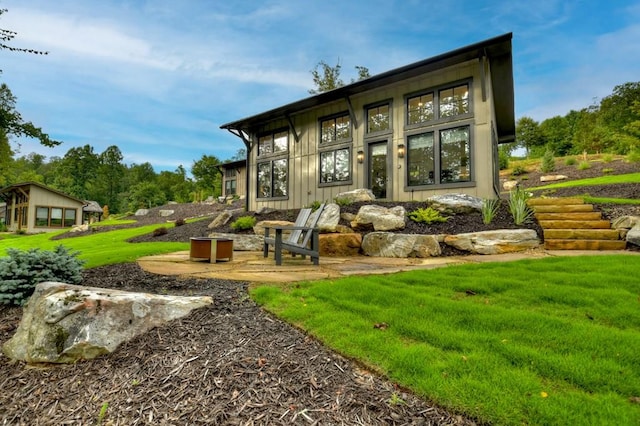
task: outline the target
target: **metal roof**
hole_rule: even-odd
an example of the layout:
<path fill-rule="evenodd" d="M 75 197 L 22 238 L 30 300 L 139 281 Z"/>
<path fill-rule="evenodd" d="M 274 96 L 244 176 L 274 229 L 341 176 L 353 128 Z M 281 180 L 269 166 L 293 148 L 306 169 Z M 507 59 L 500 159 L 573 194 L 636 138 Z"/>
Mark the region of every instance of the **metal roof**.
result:
<path fill-rule="evenodd" d="M 512 32 L 483 41 L 395 69 L 325 92 L 255 115 L 221 125 L 222 129 L 248 132 L 257 127 L 274 120 L 280 119 L 344 98 L 405 80 L 414 77 L 485 56 L 489 59 L 494 102 L 496 113 L 496 126 L 498 140 L 502 143 L 515 141 L 515 125 L 512 52 Z"/>

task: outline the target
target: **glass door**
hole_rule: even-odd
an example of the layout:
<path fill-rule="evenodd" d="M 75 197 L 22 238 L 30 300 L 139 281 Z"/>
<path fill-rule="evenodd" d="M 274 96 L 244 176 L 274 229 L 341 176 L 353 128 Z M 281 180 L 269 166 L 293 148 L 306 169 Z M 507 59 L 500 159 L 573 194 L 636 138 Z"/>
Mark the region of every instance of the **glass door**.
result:
<path fill-rule="evenodd" d="M 388 157 L 388 145 L 386 141 L 380 142 L 369 144 L 368 149 L 368 167 L 369 173 L 368 186 L 372 191 L 376 198 L 381 199 L 387 199 L 388 176 L 389 178 L 387 161 Z"/>

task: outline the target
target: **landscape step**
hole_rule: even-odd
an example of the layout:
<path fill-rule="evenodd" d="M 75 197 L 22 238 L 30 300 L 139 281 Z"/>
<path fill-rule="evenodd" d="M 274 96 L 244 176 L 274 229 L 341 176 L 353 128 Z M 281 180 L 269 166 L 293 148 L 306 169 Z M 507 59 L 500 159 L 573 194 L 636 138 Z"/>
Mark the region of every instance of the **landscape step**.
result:
<path fill-rule="evenodd" d="M 536 219 L 541 220 L 581 220 L 585 221 L 594 220 L 601 220 L 602 216 L 601 212 L 564 212 L 542 213 L 537 213 L 536 211 L 535 215 Z"/>
<path fill-rule="evenodd" d="M 539 222 L 540 226 L 544 229 L 610 229 L 611 225 L 608 220 L 540 220 Z"/>
<path fill-rule="evenodd" d="M 584 204 L 584 200 L 580 198 L 532 198 L 527 201 L 528 205 L 532 206 L 553 205 L 569 205 L 573 204 L 577 205 L 580 204 Z"/>
<path fill-rule="evenodd" d="M 561 239 L 554 239 L 550 240 L 545 240 L 545 249 L 550 250 L 626 250 L 626 241 L 622 240 L 613 241 L 611 240 L 575 240 L 571 239 L 567 240 Z"/>
<path fill-rule="evenodd" d="M 615 229 L 545 229 L 543 232 L 545 241 L 552 239 L 574 239 L 597 240 L 619 240 L 620 236 L 620 232 Z"/>
<path fill-rule="evenodd" d="M 564 212 L 568 213 L 575 212 L 592 212 L 595 210 L 591 204 L 577 204 L 575 205 L 539 205 L 531 206 L 536 213 L 549 213 Z"/>

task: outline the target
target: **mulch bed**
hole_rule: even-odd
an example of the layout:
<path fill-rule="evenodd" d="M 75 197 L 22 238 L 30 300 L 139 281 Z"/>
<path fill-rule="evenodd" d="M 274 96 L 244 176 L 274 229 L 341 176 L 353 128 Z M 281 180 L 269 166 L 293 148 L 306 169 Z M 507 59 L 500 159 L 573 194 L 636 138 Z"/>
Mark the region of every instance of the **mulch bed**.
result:
<path fill-rule="evenodd" d="M 198 280 L 159 276 L 144 272 L 135 263 L 95 268 L 85 271 L 83 285 L 134 291 L 184 295 L 211 295 L 215 301 L 213 306 L 198 310 L 187 317 L 156 329 L 120 346 L 114 353 L 94 360 L 68 365 L 32 367 L 12 362 L 0 355 L 0 424 L 23 425 L 101 424 L 108 425 L 188 425 L 209 424 L 253 425 L 315 424 L 324 425 L 430 425 L 443 424 L 472 425 L 473 421 L 438 408 L 329 350 L 312 337 L 266 313 L 247 296 L 247 283 L 214 279 Z M 22 308 L 0 306 L 0 343 L 8 340 L 19 323 Z M 104 417 L 99 419 L 102 406 L 107 406 Z"/>

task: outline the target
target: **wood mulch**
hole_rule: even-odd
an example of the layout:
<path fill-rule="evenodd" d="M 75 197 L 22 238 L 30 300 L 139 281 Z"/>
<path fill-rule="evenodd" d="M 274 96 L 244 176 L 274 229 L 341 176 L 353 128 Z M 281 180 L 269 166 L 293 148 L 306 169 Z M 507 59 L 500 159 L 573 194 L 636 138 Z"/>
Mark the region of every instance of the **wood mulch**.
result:
<path fill-rule="evenodd" d="M 159 276 L 142 271 L 135 263 L 86 270 L 83 285 L 165 294 L 213 296 L 215 302 L 212 306 L 198 310 L 187 317 L 155 329 L 121 346 L 112 354 L 90 361 L 67 365 L 28 366 L 22 363 L 13 363 L 0 355 L 0 424 L 15 425 L 185 425 L 214 424 L 237 425 L 473 425 L 473 421 L 441 409 L 333 352 L 311 337 L 262 310 L 247 296 L 247 283 L 215 279 L 201 280 Z M 8 340 L 20 323 L 21 308 L 0 306 L 0 343 Z"/>

